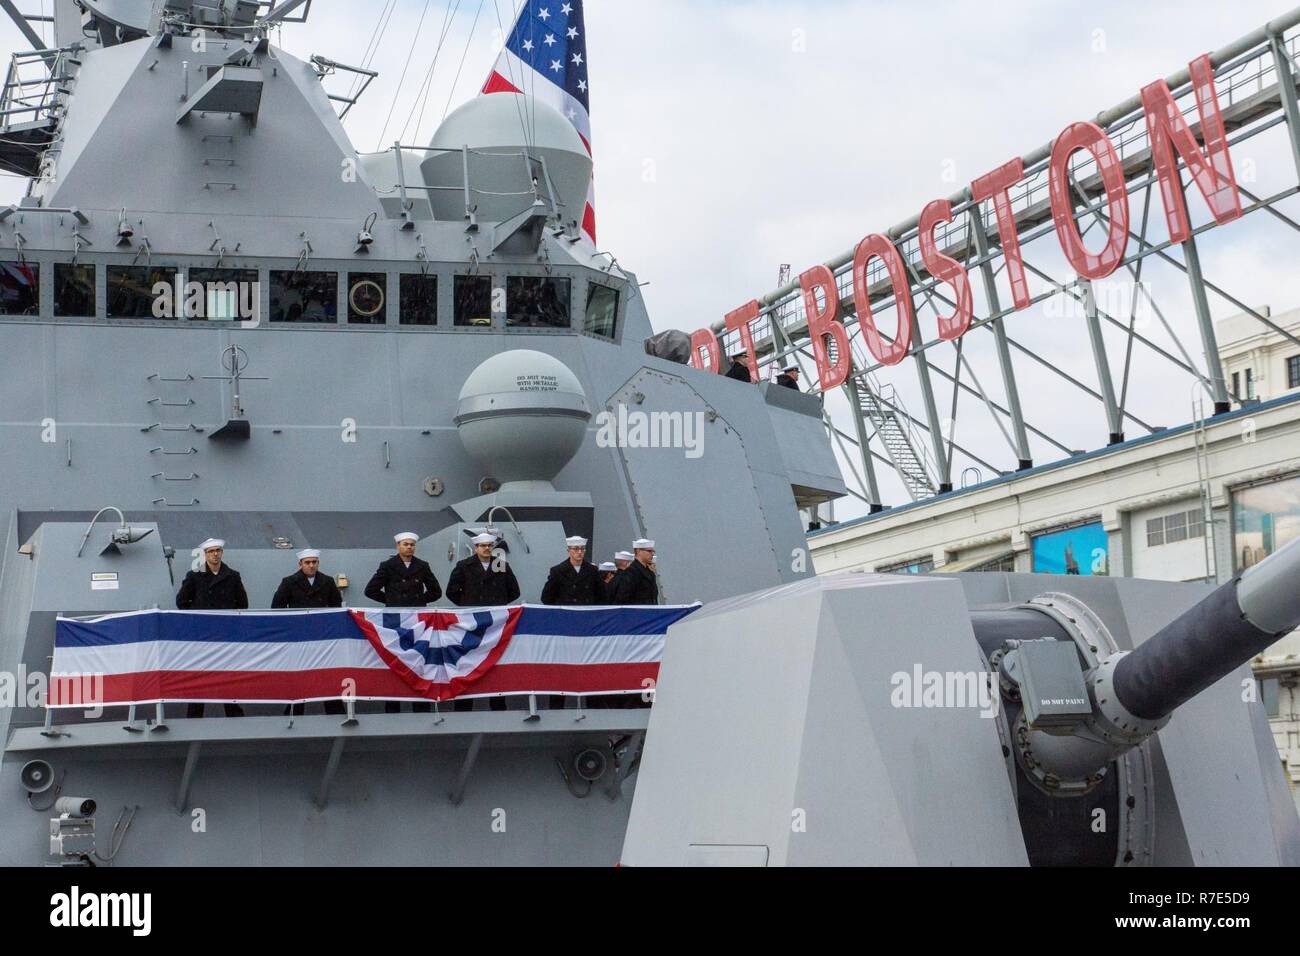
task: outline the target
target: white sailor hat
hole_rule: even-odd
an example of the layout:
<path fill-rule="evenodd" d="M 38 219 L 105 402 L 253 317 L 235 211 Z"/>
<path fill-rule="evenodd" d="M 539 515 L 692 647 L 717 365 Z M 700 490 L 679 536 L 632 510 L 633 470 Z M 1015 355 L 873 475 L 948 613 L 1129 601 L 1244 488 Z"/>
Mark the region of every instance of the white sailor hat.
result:
<path fill-rule="evenodd" d="M 204 552 L 215 548 L 224 549 L 225 543 L 223 539 L 209 538 L 200 545 L 200 550 Z"/>
<path fill-rule="evenodd" d="M 486 544 L 495 544 L 497 540 L 496 536 L 485 532 L 477 535 L 470 540 L 473 545 Z"/>
<path fill-rule="evenodd" d="M 625 560 L 629 561 L 634 560 L 634 555 L 632 552 L 624 551 L 617 551 L 614 557 L 615 561 L 620 560 Z"/>
<path fill-rule="evenodd" d="M 633 550 L 655 550 L 655 542 L 650 539 L 636 539 L 633 543 Z"/>
<path fill-rule="evenodd" d="M 611 561 L 610 561 L 600 563 L 598 570 L 601 572 L 612 572 L 617 571 L 616 565 Z"/>
<path fill-rule="evenodd" d="M 414 542 L 419 542 L 419 536 L 412 532 L 400 532 L 394 536 L 395 542 L 399 543 L 405 540 L 410 540 Z"/>
<path fill-rule="evenodd" d="M 296 556 L 299 561 L 310 559 L 319 559 L 321 556 L 321 551 L 317 549 L 309 549 L 311 548 L 299 551 Z"/>
<path fill-rule="evenodd" d="M 565 539 L 567 547 L 585 547 L 588 543 L 587 539 L 580 536 L 570 536 Z"/>

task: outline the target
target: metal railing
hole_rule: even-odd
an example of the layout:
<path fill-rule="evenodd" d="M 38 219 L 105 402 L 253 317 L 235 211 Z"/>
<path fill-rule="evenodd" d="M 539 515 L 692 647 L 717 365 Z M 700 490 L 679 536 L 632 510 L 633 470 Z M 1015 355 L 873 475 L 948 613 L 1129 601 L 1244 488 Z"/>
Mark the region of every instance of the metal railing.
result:
<path fill-rule="evenodd" d="M 61 94 L 67 91 L 62 85 L 75 79 L 71 69 L 81 65 L 74 55 L 84 49 L 78 45 L 68 47 L 35 51 L 16 52 L 11 55 L 3 87 L 0 91 L 0 132 L 6 131 L 19 122 L 35 122 L 48 117 L 55 117 L 62 104 Z"/>
<path fill-rule="evenodd" d="M 406 145 L 396 141 L 388 151 L 393 154 L 398 180 L 396 187 L 406 228 L 414 224 L 410 217 L 413 206 L 410 192 L 462 192 L 464 197 L 464 216 L 471 229 L 477 229 L 477 197 L 488 196 L 501 197 L 508 196 L 531 197 L 533 203 L 545 203 L 551 215 L 559 215 L 564 205 L 555 192 L 544 158 L 533 154 L 526 149 L 514 150 L 481 150 L 468 147 L 443 147 Z M 402 155 L 403 151 L 424 154 L 434 153 L 451 154 L 460 153 L 462 160 L 462 183 L 455 186 L 434 186 L 407 184 Z M 488 157 L 518 157 L 522 163 L 523 188 L 519 190 L 495 191 L 474 186 L 473 156 Z"/>

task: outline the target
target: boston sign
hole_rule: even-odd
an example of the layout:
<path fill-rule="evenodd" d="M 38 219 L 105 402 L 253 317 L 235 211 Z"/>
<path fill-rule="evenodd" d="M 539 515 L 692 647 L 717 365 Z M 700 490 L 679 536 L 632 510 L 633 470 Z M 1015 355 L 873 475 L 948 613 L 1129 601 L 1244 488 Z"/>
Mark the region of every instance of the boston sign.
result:
<path fill-rule="evenodd" d="M 1049 200 L 1058 239 L 1066 259 L 1081 278 L 1100 279 L 1112 274 L 1124 261 L 1129 237 L 1129 203 L 1121 160 L 1105 131 L 1093 122 L 1083 121 L 1069 124 L 1054 141 L 1048 165 Z M 1242 209 L 1214 82 L 1214 71 L 1208 54 L 1189 63 L 1189 73 L 1198 111 L 1203 149 L 1182 115 L 1165 80 L 1157 80 L 1141 89 L 1141 100 L 1154 168 L 1158 179 L 1170 240 L 1184 243 L 1192 234 L 1176 157 L 1183 161 L 1216 222 L 1225 223 L 1242 215 Z M 901 362 L 911 349 L 913 308 L 905 262 L 890 238 L 876 232 L 860 240 L 852 260 L 853 299 L 865 344 L 877 361 L 888 366 Z M 818 264 L 799 275 L 806 322 L 822 391 L 842 385 L 852 371 L 847 331 L 839 319 L 841 298 L 831 269 Z M 935 199 L 922 208 L 917 229 L 921 261 L 930 275 L 950 288 L 955 309 L 937 320 L 940 340 L 955 340 L 965 334 L 974 316 L 968 269 L 940 251 L 934 238 L 935 227 L 953 220 L 951 200 Z M 1009 190 L 1024 179 L 1024 162 L 1017 157 L 972 181 L 968 190 L 973 203 L 991 201 L 1015 310 L 1027 309 L 1031 301 Z M 1073 155 L 1086 150 L 1095 162 L 1108 213 L 1108 232 L 1104 248 L 1094 253 L 1085 246 L 1075 220 L 1069 169 Z M 872 259 L 880 258 L 894 293 L 899 331 L 891 343 L 881 336 L 872 315 L 868 291 L 868 272 Z M 753 300 L 725 315 L 725 330 L 737 332 L 751 379 L 759 379 L 751 325 L 760 313 L 759 301 Z M 691 364 L 704 369 L 702 353 L 707 353 L 711 371 L 722 372 L 721 350 L 716 335 L 707 327 L 692 333 Z M 835 340 L 834 363 L 825 338 Z"/>

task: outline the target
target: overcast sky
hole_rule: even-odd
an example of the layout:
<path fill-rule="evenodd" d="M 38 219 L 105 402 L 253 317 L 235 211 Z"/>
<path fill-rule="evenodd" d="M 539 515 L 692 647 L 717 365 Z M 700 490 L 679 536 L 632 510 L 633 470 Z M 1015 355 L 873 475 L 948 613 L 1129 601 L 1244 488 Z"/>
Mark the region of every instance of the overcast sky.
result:
<path fill-rule="evenodd" d="M 1287 12 L 1284 0 L 1030 2 L 1023 0 L 892 2 L 702 0 L 586 0 L 599 244 L 639 275 L 655 326 L 692 330 L 774 286 L 779 263 L 791 263 L 796 273 L 917 212 L 928 199 L 949 195 L 994 166 L 1047 142 L 1071 121 L 1085 119 L 1137 93 L 1141 86 Z M 498 24 L 509 29 L 514 0 L 399 0 L 372 65 L 382 73 L 348 119 L 347 128 L 360 150 L 371 150 L 403 126 L 426 141 L 447 109 L 475 94 L 495 57 Z M 1234 224 L 1233 243 L 1207 244 L 1207 271 L 1217 265 L 1240 298 L 1277 309 L 1297 305 L 1292 266 L 1279 267 L 1281 243 L 1294 241 L 1253 223 Z M 282 28 L 281 43 L 297 56 L 319 53 L 343 62 L 361 62 L 385 0 L 315 0 L 308 24 Z M 1099 447 L 1106 439 L 1101 415 L 1028 375 L 1035 415 L 1064 430 L 1072 447 Z M 1162 425 L 1188 420 L 1191 379 L 1161 379 L 1155 363 L 1135 371 L 1135 392 L 1166 407 L 1150 413 Z M 1279 188 L 1294 184 L 1295 171 L 1284 149 L 1252 151 L 1252 175 Z M 1080 337 L 1060 357 L 1091 385 L 1097 383 L 1081 328 Z M 990 419 L 969 436 L 1004 468 L 1010 461 Z M 973 341 L 969 351 L 987 385 L 998 385 L 996 367 Z M 899 372 L 899 394 L 918 404 L 911 370 Z M 0 40 L 6 50 L 20 49 L 17 33 L 5 19 Z M 20 181 L 0 180 L 6 202 L 21 191 Z M 451 5 L 455 13 L 435 62 L 434 51 Z M 1111 353 L 1117 377 L 1123 360 L 1122 338 Z M 1186 304 L 1185 289 L 1171 284 L 1172 303 Z M 397 85 L 423 15 L 404 81 Z M 1194 192 L 1189 204 L 1198 216 L 1205 206 Z M 427 98 L 419 90 L 433 62 Z M 26 0 L 33 11 L 48 0 Z"/>

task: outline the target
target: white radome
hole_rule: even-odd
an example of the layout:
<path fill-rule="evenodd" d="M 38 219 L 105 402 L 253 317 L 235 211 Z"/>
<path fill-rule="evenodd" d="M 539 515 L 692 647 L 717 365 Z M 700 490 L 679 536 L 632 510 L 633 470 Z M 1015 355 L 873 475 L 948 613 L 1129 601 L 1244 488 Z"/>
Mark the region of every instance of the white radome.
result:
<path fill-rule="evenodd" d="M 460 392 L 455 420 L 461 440 L 468 453 L 485 467 L 487 476 L 518 487 L 536 484 L 548 485 L 581 446 L 591 414 L 581 384 L 571 370 L 560 360 L 536 350 L 517 349 L 496 354 L 483 362 L 468 376 Z"/>
<path fill-rule="evenodd" d="M 509 92 L 475 97 L 448 115 L 433 135 L 430 146 L 436 149 L 422 162 L 423 180 L 433 189 L 429 194 L 437 219 L 461 221 L 465 213 L 463 147 L 470 149 L 468 160 L 472 198 L 479 220 L 496 223 L 512 217 L 530 202 L 531 187 L 522 151 L 543 161 L 565 220 L 581 221 L 592 173 L 592 158 L 575 128 L 562 113 L 547 104 Z"/>

